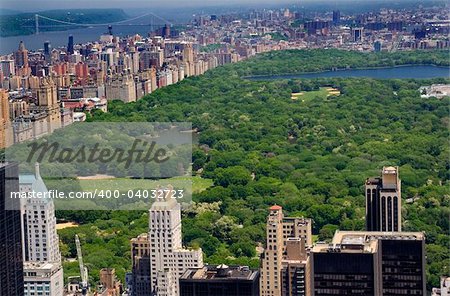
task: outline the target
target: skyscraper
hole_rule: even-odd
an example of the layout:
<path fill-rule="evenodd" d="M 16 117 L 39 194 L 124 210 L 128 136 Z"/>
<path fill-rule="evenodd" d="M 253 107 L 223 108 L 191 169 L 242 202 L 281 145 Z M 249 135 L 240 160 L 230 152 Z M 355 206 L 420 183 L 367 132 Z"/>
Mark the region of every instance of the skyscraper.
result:
<path fill-rule="evenodd" d="M 267 240 L 266 247 L 263 254 L 261 267 L 260 290 L 262 296 L 270 295 L 277 296 L 281 296 L 281 278 L 283 243 L 283 231 L 282 224 L 283 218 L 282 207 L 275 205 L 270 208 L 269 215 L 267 219 Z"/>
<path fill-rule="evenodd" d="M 73 54 L 74 52 L 74 39 L 73 35 L 69 35 L 68 40 L 68 44 L 67 51 L 69 54 Z"/>
<path fill-rule="evenodd" d="M 151 265 L 150 256 L 150 242 L 148 239 L 148 235 L 144 233 L 135 238 L 131 240 L 132 271 L 132 288 L 131 295 L 136 296 L 140 296 L 151 295 L 151 273 L 150 269 Z"/>
<path fill-rule="evenodd" d="M 199 268 L 203 267 L 203 255 L 201 249 L 185 249 L 182 247 L 181 224 L 181 206 L 175 199 L 168 197 L 165 199 L 157 199 L 152 205 L 149 212 L 149 234 L 148 236 L 150 243 L 151 278 L 152 290 L 157 296 L 175 296 L 179 295 L 179 277 L 189 268 Z"/>
<path fill-rule="evenodd" d="M 20 76 L 27 76 L 31 74 L 31 69 L 29 66 L 28 54 L 28 50 L 26 49 L 23 41 L 20 41 L 18 50 L 14 53 L 14 57 L 16 69 L 16 74 Z"/>
<path fill-rule="evenodd" d="M 162 30 L 162 37 L 166 38 L 170 38 L 171 36 L 171 29 L 169 24 L 165 24 Z"/>
<path fill-rule="evenodd" d="M 52 49 L 50 41 L 45 41 L 44 44 L 44 56 L 46 61 L 50 61 L 50 58 Z"/>
<path fill-rule="evenodd" d="M 49 42 L 48 40 L 44 42 L 44 53 L 45 55 L 49 55 L 51 51 L 51 45 L 50 40 Z"/>
<path fill-rule="evenodd" d="M 131 240 L 132 246 L 133 271 L 132 288 L 132 295 L 137 296 L 143 295 L 166 296 L 179 296 L 179 278 L 189 268 L 203 268 L 203 254 L 201 249 L 186 249 L 182 247 L 181 226 L 181 206 L 176 200 L 170 197 L 162 199 L 157 199 L 152 205 L 149 211 L 149 230 L 148 235 L 142 234 L 136 238 Z"/>
<path fill-rule="evenodd" d="M 0 253 L 0 295 L 10 295 L 19 296 L 24 295 L 23 266 L 22 253 L 21 225 L 20 218 L 20 210 L 19 200 L 10 198 L 12 192 L 19 192 L 18 172 L 18 168 L 17 164 L 9 163 L 0 163 Z"/>
<path fill-rule="evenodd" d="M 361 27 L 362 28 L 352 28 L 351 30 L 352 42 L 362 42 L 363 40 L 363 30 L 365 30 Z"/>
<path fill-rule="evenodd" d="M 331 244 L 324 243 L 315 245 L 312 250 L 311 261 L 311 271 L 312 275 L 311 284 L 314 296 L 337 295 L 378 295 L 382 296 L 407 295 L 426 295 L 425 278 L 425 238 L 422 232 L 374 232 L 336 231 Z"/>
<path fill-rule="evenodd" d="M 333 13 L 333 25 L 338 25 L 340 24 L 340 20 L 341 16 L 340 15 L 340 11 L 338 10 L 334 10 Z"/>
<path fill-rule="evenodd" d="M 372 178 L 368 178 L 365 183 L 366 209 L 366 230 L 371 231 L 401 231 L 401 182 L 398 173 L 398 167 L 393 167 L 383 167 L 381 177 Z"/>
<path fill-rule="evenodd" d="M 28 50 L 26 49 L 23 41 L 20 41 L 18 49 L 14 54 L 15 63 L 18 68 L 22 67 L 24 68 L 28 68 Z"/>
<path fill-rule="evenodd" d="M 56 220 L 53 200 L 46 198 L 30 198 L 25 200 L 22 207 L 23 211 L 24 239 L 25 243 L 24 254 L 24 261 L 41 262 L 47 262 L 56 263 L 60 265 L 61 261 L 61 255 L 59 249 L 59 239 L 56 230 Z M 35 175 L 19 175 L 20 192 L 39 192 L 43 193 L 48 191 L 40 175 L 39 164 L 35 165 Z"/>
<path fill-rule="evenodd" d="M 262 296 L 279 296 L 308 295 L 309 260 L 306 251 L 306 246 L 312 244 L 311 228 L 312 220 L 303 218 L 288 218 L 283 216 L 282 207 L 275 205 L 269 208 L 269 214 L 267 220 L 267 240 L 265 249 L 261 259 L 262 263 L 261 268 L 260 291 Z"/>

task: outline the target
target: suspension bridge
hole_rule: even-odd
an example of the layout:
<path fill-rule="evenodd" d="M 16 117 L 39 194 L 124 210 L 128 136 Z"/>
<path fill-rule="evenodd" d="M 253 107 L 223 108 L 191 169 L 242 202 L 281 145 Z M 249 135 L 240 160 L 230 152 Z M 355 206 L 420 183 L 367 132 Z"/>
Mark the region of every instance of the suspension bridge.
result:
<path fill-rule="evenodd" d="M 51 27 L 64 27 L 71 26 L 84 27 L 107 26 L 111 25 L 132 26 L 150 26 L 153 31 L 153 26 L 162 25 L 168 25 L 173 26 L 172 22 L 169 21 L 153 13 L 149 12 L 126 20 L 108 23 L 78 23 L 56 19 L 44 16 L 39 14 L 35 14 L 35 24 L 34 26 L 36 34 L 39 34 L 40 28 Z M 48 21 L 53 22 L 53 24 L 49 24 L 43 25 L 39 23 L 40 19 Z M 143 20 L 139 23 L 131 23 L 139 20 L 139 19 Z M 147 21 L 147 23 L 143 23 L 143 21 Z"/>

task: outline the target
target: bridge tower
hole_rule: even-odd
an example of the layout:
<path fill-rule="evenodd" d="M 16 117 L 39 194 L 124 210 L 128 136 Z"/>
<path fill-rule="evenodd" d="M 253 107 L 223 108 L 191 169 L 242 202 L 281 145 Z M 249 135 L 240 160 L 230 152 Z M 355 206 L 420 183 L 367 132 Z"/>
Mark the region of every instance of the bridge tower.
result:
<path fill-rule="evenodd" d="M 35 32 L 37 36 L 39 33 L 39 15 L 37 14 L 35 14 Z"/>

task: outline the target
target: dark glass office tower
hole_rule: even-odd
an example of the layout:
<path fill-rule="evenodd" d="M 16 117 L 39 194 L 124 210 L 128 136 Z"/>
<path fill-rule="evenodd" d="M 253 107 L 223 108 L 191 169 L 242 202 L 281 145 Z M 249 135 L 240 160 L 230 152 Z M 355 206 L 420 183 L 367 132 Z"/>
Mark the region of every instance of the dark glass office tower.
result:
<path fill-rule="evenodd" d="M 68 40 L 68 44 L 67 51 L 69 54 L 73 54 L 74 52 L 74 39 L 73 35 L 69 35 Z"/>
<path fill-rule="evenodd" d="M 409 295 L 426 295 L 425 279 L 425 235 L 420 232 L 380 232 L 336 231 L 331 244 L 323 243 L 317 243 L 313 248 L 311 253 L 312 261 L 311 279 L 312 295 L 317 296 L 344 295 L 386 296 Z"/>
<path fill-rule="evenodd" d="M 382 270 L 382 291 L 384 296 L 407 295 L 426 295 L 425 276 L 425 239 L 412 239 L 412 236 L 406 238 L 399 233 L 398 237 L 392 236 L 381 239 L 381 244 L 382 262 L 381 266 Z"/>
<path fill-rule="evenodd" d="M 24 295 L 23 270 L 22 248 L 21 229 L 20 213 L 18 204 L 19 200 L 10 199 L 10 192 L 19 192 L 18 168 L 17 164 L 7 163 L 0 163 L 0 252 L 0 295 L 11 296 L 19 296 Z M 6 210 L 15 208 L 18 210 Z"/>
<path fill-rule="evenodd" d="M 202 268 L 195 268 L 187 269 L 179 279 L 180 289 L 180 296 L 205 296 L 209 295 L 220 296 L 260 296 L 259 282 L 260 276 L 259 271 L 255 270 L 251 270 L 248 266 L 228 266 L 221 264 L 223 265 L 216 266 L 208 265 Z"/>
<path fill-rule="evenodd" d="M 340 11 L 338 10 L 334 10 L 333 13 L 333 24 L 335 25 L 339 25 L 340 23 Z"/>

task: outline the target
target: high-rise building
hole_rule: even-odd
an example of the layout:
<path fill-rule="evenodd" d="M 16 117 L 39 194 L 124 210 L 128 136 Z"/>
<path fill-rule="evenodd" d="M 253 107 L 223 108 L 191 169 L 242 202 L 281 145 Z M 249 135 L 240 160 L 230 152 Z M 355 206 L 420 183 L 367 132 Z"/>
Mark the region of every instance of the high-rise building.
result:
<path fill-rule="evenodd" d="M 194 62 L 195 58 L 194 50 L 193 45 L 192 43 L 184 43 L 183 46 L 183 61 L 188 63 L 193 62 Z"/>
<path fill-rule="evenodd" d="M 2 74 L 3 72 L 4 77 L 14 76 L 15 74 L 15 64 L 14 60 L 3 60 L 1 61 L 0 62 L 1 68 Z"/>
<path fill-rule="evenodd" d="M 74 52 L 74 39 L 73 35 L 69 35 L 68 39 L 68 43 L 67 50 L 68 54 L 73 54 Z"/>
<path fill-rule="evenodd" d="M 334 10 L 333 13 L 333 24 L 335 25 L 339 25 L 340 23 L 341 16 L 340 15 L 340 11 L 338 10 Z"/>
<path fill-rule="evenodd" d="M 371 231 L 401 231 L 401 183 L 399 176 L 398 167 L 383 167 L 381 177 L 372 178 L 368 178 L 365 183 L 366 207 L 366 230 Z"/>
<path fill-rule="evenodd" d="M 310 260 L 305 247 L 305 239 L 296 237 L 297 238 L 288 238 L 286 241 L 285 251 L 283 255 L 281 276 L 282 282 L 282 296 L 299 296 L 310 295 Z"/>
<path fill-rule="evenodd" d="M 329 295 L 378 295 L 382 296 L 407 295 L 426 295 L 425 278 L 425 239 L 423 233 L 417 232 L 372 232 L 336 231 L 331 244 L 316 244 L 312 250 L 311 261 L 311 279 L 312 295 L 316 296 Z"/>
<path fill-rule="evenodd" d="M 36 94 L 38 103 L 38 107 L 39 111 L 44 111 L 47 115 L 47 129 L 50 133 L 57 129 L 61 127 L 61 109 L 57 99 L 57 92 L 55 84 L 51 78 L 41 78 L 39 89 L 36 89 Z"/>
<path fill-rule="evenodd" d="M 13 131 L 11 123 L 10 113 L 9 98 L 8 91 L 0 89 L 0 149 L 8 147 L 13 144 Z"/>
<path fill-rule="evenodd" d="M 150 241 L 151 280 L 152 290 L 157 296 L 175 296 L 179 295 L 179 277 L 189 268 L 199 268 L 203 267 L 203 255 L 201 249 L 184 249 L 182 245 L 181 226 L 181 205 L 174 199 L 169 197 L 165 199 L 158 199 L 152 205 L 149 212 L 149 233 L 148 237 Z"/>
<path fill-rule="evenodd" d="M 365 30 L 361 27 L 362 28 L 352 28 L 351 30 L 352 42 L 362 42 L 363 40 L 363 30 Z"/>
<path fill-rule="evenodd" d="M 171 28 L 169 24 L 165 24 L 163 28 L 162 29 L 162 37 L 166 38 L 170 38 L 171 36 Z"/>
<path fill-rule="evenodd" d="M 266 247 L 262 256 L 261 274 L 260 283 L 261 296 L 267 296 L 271 295 L 276 296 L 281 296 L 281 283 L 282 257 L 284 240 L 283 239 L 283 215 L 281 206 L 275 205 L 269 208 L 270 212 L 266 223 L 267 240 Z"/>
<path fill-rule="evenodd" d="M 180 278 L 179 282 L 180 288 L 180 296 L 201 296 L 205 295 L 224 296 L 259 296 L 259 271 L 250 269 L 246 266 L 229 266 L 222 264 L 223 265 L 215 266 L 210 265 L 202 268 L 193 268 L 186 270 Z"/>
<path fill-rule="evenodd" d="M 89 75 L 88 66 L 86 63 L 80 62 L 76 64 L 75 65 L 75 74 L 77 78 L 84 79 L 88 77 Z"/>
<path fill-rule="evenodd" d="M 24 287 L 22 249 L 20 207 L 19 200 L 9 198 L 12 192 L 19 192 L 18 165 L 11 163 L 0 163 L 0 253 L 0 295 L 10 295 L 19 296 L 24 295 Z"/>
<path fill-rule="evenodd" d="M 136 96 L 135 83 L 134 78 L 132 74 L 123 73 L 123 74 L 111 76 L 108 77 L 105 87 L 106 98 L 109 100 L 121 100 L 127 103 L 136 101 Z"/>
<path fill-rule="evenodd" d="M 142 296 L 151 295 L 151 273 L 150 269 L 151 265 L 150 256 L 150 242 L 148 238 L 148 234 L 144 233 L 135 238 L 131 240 L 132 271 L 131 284 L 131 296 Z"/>
<path fill-rule="evenodd" d="M 286 246 L 287 238 L 302 238 L 306 246 L 312 246 L 312 220 L 307 218 L 301 217 L 283 217 L 283 236 L 284 246 Z"/>
<path fill-rule="evenodd" d="M 51 53 L 52 49 L 50 41 L 45 41 L 44 44 L 44 56 L 46 61 L 50 61 Z"/>
<path fill-rule="evenodd" d="M 28 50 L 26 49 L 23 41 L 20 41 L 18 49 L 14 54 L 15 63 L 17 67 L 29 68 L 28 67 Z"/>
<path fill-rule="evenodd" d="M 16 75 L 21 76 L 29 76 L 31 73 L 31 69 L 29 66 L 28 54 L 28 50 L 26 49 L 24 44 L 22 40 L 19 44 L 19 48 L 18 49 L 14 54 L 15 65 L 16 67 L 15 71 Z"/>
<path fill-rule="evenodd" d="M 132 296 L 146 295 L 165 296 L 179 296 L 179 278 L 189 268 L 203 268 L 203 255 L 201 249 L 186 249 L 182 247 L 181 226 L 181 206 L 175 199 L 168 197 L 165 199 L 158 199 L 152 205 L 149 211 L 149 230 L 148 235 L 143 235 L 131 240 L 132 248 L 133 269 L 132 282 Z"/>
<path fill-rule="evenodd" d="M 55 263 L 56 265 L 61 264 L 61 256 L 59 248 L 59 240 L 56 229 L 56 220 L 53 200 L 48 198 L 29 198 L 24 201 L 22 206 L 23 220 L 23 229 L 25 246 L 24 251 L 24 260 L 34 262 L 46 262 Z M 39 164 L 35 165 L 35 175 L 19 175 L 20 192 L 39 192 L 43 193 L 48 192 L 47 188 L 40 175 Z"/>
<path fill-rule="evenodd" d="M 24 262 L 24 292 L 25 296 L 45 295 L 52 296 L 64 296 L 64 283 L 63 270 L 61 264 L 57 263 L 41 262 Z"/>
<path fill-rule="evenodd" d="M 275 205 L 269 208 L 269 215 L 267 221 L 267 238 L 266 247 L 262 256 L 260 290 L 262 296 L 301 295 L 308 295 L 307 279 L 309 264 L 305 248 L 312 244 L 311 226 L 312 222 L 310 219 L 300 218 L 288 218 L 283 216 L 282 207 Z"/>
<path fill-rule="evenodd" d="M 382 42 L 379 40 L 378 40 L 374 42 L 374 51 L 377 52 L 381 52 L 382 48 Z"/>
<path fill-rule="evenodd" d="M 119 280 L 117 279 L 114 268 L 102 268 L 100 271 L 100 282 L 102 295 L 113 296 L 120 296 L 121 292 L 122 286 Z"/>

